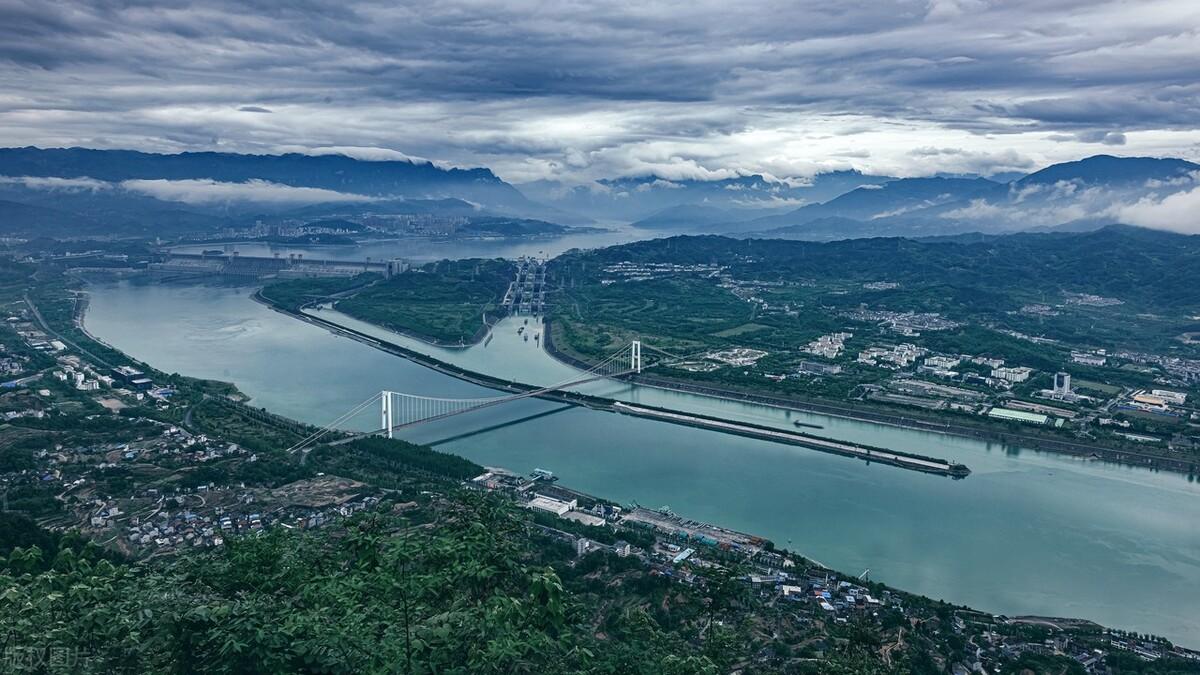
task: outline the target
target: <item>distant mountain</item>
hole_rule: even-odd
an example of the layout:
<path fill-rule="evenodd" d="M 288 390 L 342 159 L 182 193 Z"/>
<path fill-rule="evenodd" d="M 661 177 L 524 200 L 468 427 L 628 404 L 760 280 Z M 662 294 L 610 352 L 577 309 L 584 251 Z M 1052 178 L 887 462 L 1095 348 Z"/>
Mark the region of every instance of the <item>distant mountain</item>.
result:
<path fill-rule="evenodd" d="M 942 227 L 957 231 L 974 229 L 996 232 L 1093 229 L 1134 217 L 1128 210 L 1135 204 L 1140 208 L 1152 207 L 1173 194 L 1200 188 L 1200 164 L 1170 158 L 1118 157 L 1100 155 L 1076 161 L 1052 165 L 999 188 L 977 194 L 958 202 L 934 207 L 912 214 L 910 220 L 896 219 L 897 226 L 912 225 L 918 217 L 929 227 Z"/>
<path fill-rule="evenodd" d="M 1145 187 L 1149 181 L 1151 188 L 1160 182 L 1187 178 L 1190 173 L 1200 170 L 1200 165 L 1177 158 L 1117 157 L 1106 155 L 1098 155 L 1081 160 L 1052 165 L 1015 181 L 1015 185 L 1052 184 L 1063 182 L 1075 182 L 1085 185 L 1102 185 L 1111 187 L 1121 185 L 1139 185 Z"/>
<path fill-rule="evenodd" d="M 245 183 L 256 180 L 294 187 L 315 188 L 356 195 L 418 198 L 455 197 L 493 206 L 525 206 L 529 202 L 521 193 L 486 169 L 443 169 L 431 163 L 416 163 L 405 161 L 364 161 L 341 155 L 310 156 L 301 154 L 259 155 L 207 152 L 188 152 L 176 154 L 156 154 L 122 150 L 99 150 L 80 148 L 0 148 L 0 175 L 74 179 L 84 177 L 111 183 L 133 180 L 208 180 L 224 183 Z"/>
<path fill-rule="evenodd" d="M 727 210 L 734 214 L 745 212 L 747 218 L 757 217 L 767 210 L 782 210 L 825 201 L 863 185 L 880 184 L 893 178 L 866 175 L 856 171 L 839 171 L 818 174 L 805 182 L 772 180 L 758 174 L 718 180 L 677 180 L 654 176 L 632 177 L 602 180 L 586 186 L 570 186 L 548 181 L 520 184 L 519 188 L 533 199 L 564 210 L 587 214 L 597 219 L 630 222 L 647 220 L 659 213 L 680 206 L 691 206 Z"/>
<path fill-rule="evenodd" d="M 733 223 L 750 221 L 771 213 L 771 210 L 761 209 L 728 209 L 696 204 L 685 204 L 666 208 L 631 224 L 636 227 L 647 229 L 699 232 L 708 231 L 714 227 L 728 226 Z"/>
<path fill-rule="evenodd" d="M 643 229 L 821 240 L 879 236 L 937 237 L 968 232 L 992 234 L 1022 231 L 1081 231 L 1121 222 L 1179 229 L 1200 228 L 1200 221 L 1179 223 L 1188 213 L 1176 204 L 1158 208 L 1168 197 L 1200 188 L 1200 165 L 1180 159 L 1100 156 L 1053 165 L 1006 183 L 956 175 L 899 179 L 847 171 L 822 173 L 802 182 L 751 175 L 715 180 L 671 180 L 658 176 L 624 177 L 574 187 L 543 181 L 520 186 L 531 198 L 486 169 L 443 168 L 427 162 L 361 160 L 341 155 L 251 155 L 205 152 L 166 155 L 119 150 L 0 148 L 0 234 L 26 236 L 187 235 L 244 225 L 260 220 L 351 218 L 367 214 L 419 214 L 508 219 L 504 228 L 521 230 L 523 220 L 576 225 L 602 220 L 630 222 Z"/>
<path fill-rule="evenodd" d="M 0 199 L 36 207 L 50 208 L 106 222 L 109 234 L 174 233 L 227 226 L 262 216 L 309 208 L 316 212 L 335 213 L 353 203 L 361 211 L 373 208 L 403 212 L 487 215 L 585 221 L 534 202 L 486 169 L 443 168 L 427 162 L 360 160 L 340 155 L 255 155 L 208 152 L 169 154 L 75 148 L 43 149 L 28 147 L 0 149 Z M 60 217 L 51 224 L 66 223 L 69 219 Z"/>
<path fill-rule="evenodd" d="M 649 229 L 692 229 L 700 226 L 739 220 L 739 216 L 730 210 L 710 206 L 694 204 L 683 204 L 665 208 L 633 223 L 637 227 Z"/>
<path fill-rule="evenodd" d="M 819 220 L 838 219 L 832 222 L 869 221 L 892 218 L 942 204 L 953 203 L 999 187 L 998 183 L 982 178 L 947 178 L 935 177 L 898 179 L 883 184 L 857 188 L 825 203 L 809 205 L 787 213 L 757 219 L 746 224 L 757 231 L 766 232 L 779 228 L 789 228 L 801 231 L 804 224 Z"/>
<path fill-rule="evenodd" d="M 1004 233 L 1023 231 L 1087 231 L 1132 218 L 1131 207 L 1150 208 L 1176 192 L 1200 189 L 1200 165 L 1178 159 L 1096 157 L 1053 165 L 1005 184 L 979 179 L 902 179 L 875 189 L 858 189 L 828 202 L 738 225 L 730 231 L 751 226 L 756 237 L 822 240 L 880 236 L 935 237 L 967 232 Z"/>
<path fill-rule="evenodd" d="M 100 223 L 85 216 L 52 208 L 4 200 L 0 200 L 0 236 L 20 235 L 29 232 L 42 232 L 49 236 L 61 236 L 65 233 L 80 231 L 92 232 L 100 227 Z"/>

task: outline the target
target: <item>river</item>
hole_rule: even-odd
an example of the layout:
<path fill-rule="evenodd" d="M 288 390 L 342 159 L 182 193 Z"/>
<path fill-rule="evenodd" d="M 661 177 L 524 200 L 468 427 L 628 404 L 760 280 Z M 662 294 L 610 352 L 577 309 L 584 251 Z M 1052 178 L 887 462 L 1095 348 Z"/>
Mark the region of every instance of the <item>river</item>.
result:
<path fill-rule="evenodd" d="M 1158 634 L 1195 648 L 1200 641 L 1200 486 L 1183 476 L 999 446 L 972 440 L 613 383 L 592 385 L 592 390 L 619 398 L 778 425 L 799 419 L 825 427 L 807 432 L 962 461 L 973 470 L 971 477 L 958 481 L 762 441 L 537 400 L 522 400 L 412 430 L 407 437 L 487 464 L 527 472 L 537 467 L 552 469 L 569 486 L 621 502 L 670 507 L 683 515 L 762 535 L 850 574 L 870 568 L 870 578 L 921 594 L 998 613 L 1081 617 L 1115 627 Z M 252 288 L 214 285 L 162 285 L 125 281 L 92 285 L 86 326 L 94 335 L 161 370 L 235 382 L 256 404 L 297 419 L 322 425 L 383 389 L 435 396 L 482 397 L 493 393 L 278 313 L 251 300 Z M 389 338 L 475 370 L 537 384 L 563 381 L 577 371 L 548 358 L 535 341 L 517 337 L 515 319 L 498 326 L 489 345 L 448 351 L 389 334 Z M 377 412 L 356 421 L 358 429 L 377 424 Z"/>

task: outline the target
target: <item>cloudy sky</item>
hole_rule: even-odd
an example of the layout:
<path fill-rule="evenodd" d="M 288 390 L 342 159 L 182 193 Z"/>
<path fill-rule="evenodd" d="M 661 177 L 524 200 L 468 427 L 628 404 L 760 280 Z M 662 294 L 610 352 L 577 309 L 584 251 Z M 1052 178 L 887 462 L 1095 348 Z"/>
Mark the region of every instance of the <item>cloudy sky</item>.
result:
<path fill-rule="evenodd" d="M 758 172 L 782 178 L 847 167 L 894 175 L 1025 170 L 1099 153 L 1200 158 L 1200 3 L 1195 0 L 843 0 L 635 2 L 407 0 L 168 0 L 158 1 L 0 0 L 0 145 L 123 147 L 166 152 L 189 150 L 344 152 L 373 157 L 423 157 L 461 166 L 487 166 L 512 183 L 547 178 L 576 182 L 625 174 L 699 178 Z"/>

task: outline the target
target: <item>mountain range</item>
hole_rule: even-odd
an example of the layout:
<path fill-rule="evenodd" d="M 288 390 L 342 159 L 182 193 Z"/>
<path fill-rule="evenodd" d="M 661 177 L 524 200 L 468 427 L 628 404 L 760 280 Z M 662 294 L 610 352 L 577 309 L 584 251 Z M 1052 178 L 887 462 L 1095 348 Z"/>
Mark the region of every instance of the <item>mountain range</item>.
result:
<path fill-rule="evenodd" d="M 659 227 L 652 218 L 665 211 L 664 220 L 671 220 L 670 212 L 680 207 L 698 207 L 728 211 L 731 219 L 744 220 L 811 203 L 826 201 L 860 186 L 881 184 L 894 178 L 869 175 L 856 171 L 834 171 L 817 174 L 808 180 L 780 180 L 756 174 L 711 180 L 667 178 L 654 175 L 600 180 L 585 186 L 568 186 L 551 180 L 521 184 L 517 187 L 532 199 L 566 210 L 586 214 L 598 220 L 634 222 L 640 226 Z"/>
<path fill-rule="evenodd" d="M 210 152 L 159 154 L 120 150 L 0 148 L 0 236 L 182 235 L 240 225 L 261 218 L 317 219 L 358 214 L 430 214 L 502 219 L 536 219 L 570 226 L 598 221 L 631 223 L 638 228 L 663 232 L 719 233 L 753 237 L 825 240 L 880 236 L 938 237 L 973 232 L 992 234 L 1034 230 L 1088 230 L 1115 222 L 1196 232 L 1195 212 L 1200 206 L 1200 165 L 1180 159 L 1099 156 L 1058 164 L 1018 177 L 945 176 L 900 178 L 845 171 L 821 173 L 804 180 L 745 175 L 706 180 L 646 176 L 606 179 L 582 187 L 544 181 L 513 186 L 485 168 L 460 169 L 413 161 L 368 161 L 341 155 L 253 155 Z"/>
<path fill-rule="evenodd" d="M 664 209 L 636 223 L 641 226 L 684 232 L 733 234 L 756 237 L 825 240 L 882 236 L 943 236 L 969 232 L 1000 233 L 1047 230 L 1089 230 L 1109 224 L 1123 223 L 1190 231 L 1200 231 L 1200 222 L 1182 207 L 1183 200 L 1193 200 L 1200 209 L 1200 165 L 1180 159 L 1124 158 L 1103 155 L 1059 164 L 1004 182 L 978 177 L 895 178 L 859 186 L 826 201 L 757 216 L 703 204 L 685 204 Z"/>
<path fill-rule="evenodd" d="M 255 155 L 207 152 L 170 154 L 76 148 L 46 149 L 28 147 L 0 149 L 0 234 L 36 233 L 58 236 L 112 234 L 176 234 L 240 224 L 262 217 L 312 209 L 319 212 L 333 206 L 355 205 L 359 210 L 388 213 L 428 213 L 536 218 L 567 222 L 584 220 L 532 201 L 487 169 L 443 168 L 427 162 L 393 161 L 365 161 L 341 155 Z"/>

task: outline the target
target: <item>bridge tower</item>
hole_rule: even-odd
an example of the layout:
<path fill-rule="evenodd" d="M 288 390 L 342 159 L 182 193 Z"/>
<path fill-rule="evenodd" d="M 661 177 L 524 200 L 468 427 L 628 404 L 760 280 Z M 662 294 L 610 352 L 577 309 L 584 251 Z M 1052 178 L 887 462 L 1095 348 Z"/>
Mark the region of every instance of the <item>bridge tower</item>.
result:
<path fill-rule="evenodd" d="M 387 438 L 393 439 L 393 425 L 392 394 L 388 390 L 381 393 L 381 422 L 383 429 L 385 429 Z"/>
<path fill-rule="evenodd" d="M 642 370 L 642 355 L 641 348 L 642 346 L 640 340 L 633 340 L 631 343 L 631 369 L 640 374 Z"/>

